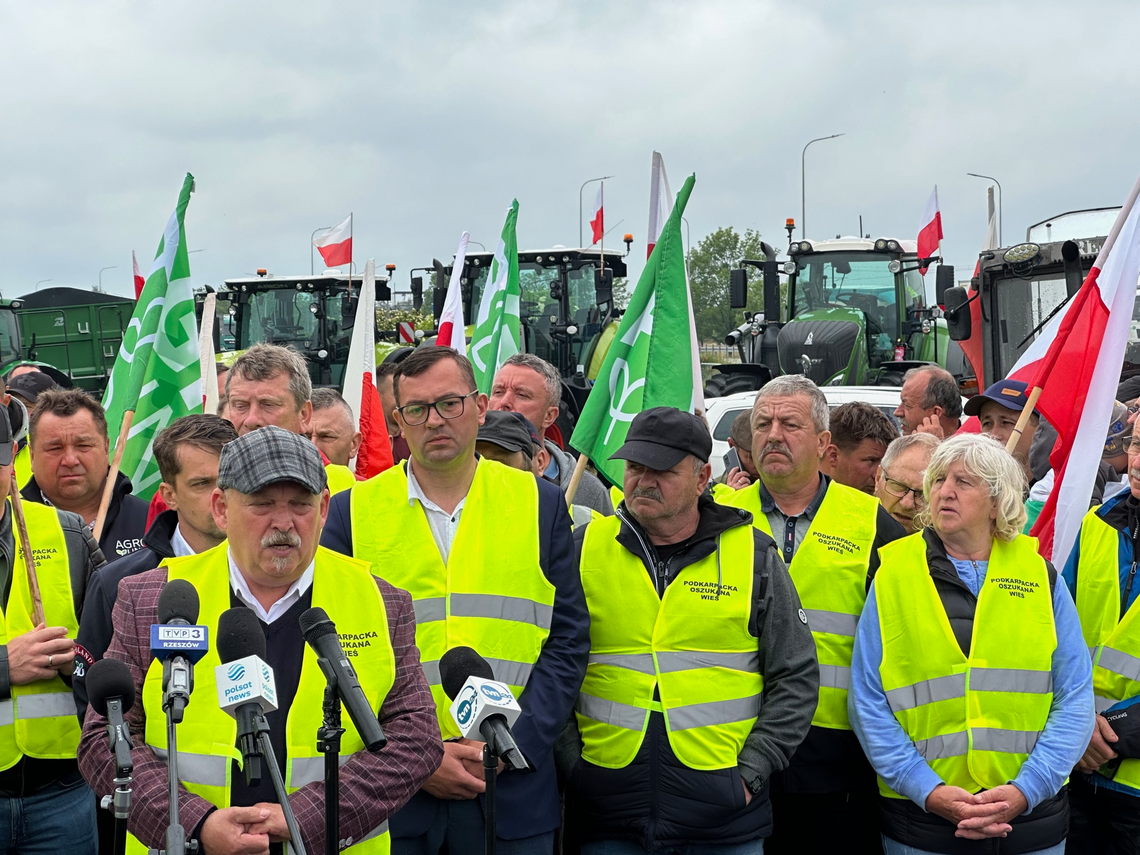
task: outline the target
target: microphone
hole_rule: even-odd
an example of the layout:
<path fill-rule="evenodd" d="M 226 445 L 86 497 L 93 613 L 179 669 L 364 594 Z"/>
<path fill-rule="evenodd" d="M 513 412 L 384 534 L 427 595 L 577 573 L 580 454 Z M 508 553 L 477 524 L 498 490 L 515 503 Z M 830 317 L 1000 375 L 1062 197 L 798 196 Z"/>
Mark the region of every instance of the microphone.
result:
<path fill-rule="evenodd" d="M 116 767 L 118 777 L 127 777 L 134 769 L 131 754 L 132 745 L 129 730 L 124 721 L 124 713 L 131 709 L 135 700 L 135 685 L 129 669 L 126 664 L 116 659 L 101 659 L 92 666 L 86 678 L 90 704 L 96 712 L 108 719 L 107 731 Z"/>
<path fill-rule="evenodd" d="M 164 586 L 158 601 L 158 624 L 151 626 L 151 655 L 163 663 L 163 709 L 171 710 L 174 723 L 181 722 L 184 710 L 193 689 L 193 664 L 201 659 L 208 650 L 208 627 L 195 625 L 199 611 L 199 600 L 196 589 L 189 581 L 174 578 Z"/>
<path fill-rule="evenodd" d="M 259 732 L 269 732 L 263 714 L 277 710 L 276 693 L 273 672 L 265 662 L 266 642 L 259 620 L 251 610 L 245 607 L 233 607 L 222 613 L 219 619 L 216 645 L 221 664 L 215 668 L 218 702 L 222 710 L 237 719 L 239 741 L 247 783 L 255 786 L 262 777 L 262 755 L 258 745 Z"/>
<path fill-rule="evenodd" d="M 353 668 L 343 650 L 334 625 L 323 608 L 313 607 L 304 612 L 299 619 L 300 627 L 305 640 L 318 656 L 318 662 L 330 683 L 335 683 L 336 690 L 366 748 L 371 751 L 377 751 L 386 744 L 387 739 Z"/>
<path fill-rule="evenodd" d="M 508 685 L 494 680 L 493 670 L 488 662 L 471 647 L 456 647 L 448 650 L 439 661 L 442 686 L 447 696 L 453 700 L 450 710 L 464 737 L 474 732 L 479 733 L 495 754 L 502 759 L 508 768 L 523 771 L 531 771 L 531 767 L 514 739 L 509 727 L 517 720 L 521 710 Z"/>

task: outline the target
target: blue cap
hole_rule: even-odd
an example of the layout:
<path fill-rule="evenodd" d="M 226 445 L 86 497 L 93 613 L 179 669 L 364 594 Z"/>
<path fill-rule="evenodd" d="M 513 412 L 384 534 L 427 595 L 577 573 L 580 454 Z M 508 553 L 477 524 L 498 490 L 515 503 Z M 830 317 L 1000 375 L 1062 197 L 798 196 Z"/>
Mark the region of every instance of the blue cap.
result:
<path fill-rule="evenodd" d="M 1008 409 L 1020 412 L 1028 402 L 1028 388 L 1025 382 L 1009 379 L 1003 379 L 990 386 L 982 393 L 968 400 L 963 409 L 964 413 L 969 416 L 979 416 L 982 407 L 987 400 L 996 402 Z"/>

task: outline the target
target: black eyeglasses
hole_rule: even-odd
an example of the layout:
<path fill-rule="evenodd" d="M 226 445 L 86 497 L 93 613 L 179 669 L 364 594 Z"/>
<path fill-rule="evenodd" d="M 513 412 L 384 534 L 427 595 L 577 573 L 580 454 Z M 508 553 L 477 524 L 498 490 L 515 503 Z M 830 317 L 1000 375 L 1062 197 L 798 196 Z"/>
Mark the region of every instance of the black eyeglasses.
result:
<path fill-rule="evenodd" d="M 441 418 L 451 420 L 463 415 L 466 399 L 478 394 L 477 390 L 462 396 L 449 396 L 430 403 L 413 403 L 397 408 L 408 426 L 418 426 L 426 423 L 429 416 L 430 410 L 434 408 Z"/>
<path fill-rule="evenodd" d="M 925 500 L 922 488 L 912 488 L 905 484 L 891 478 L 884 473 L 884 485 L 887 492 L 899 499 L 905 499 L 908 494 L 913 494 L 914 503 L 917 505 L 924 503 Z"/>

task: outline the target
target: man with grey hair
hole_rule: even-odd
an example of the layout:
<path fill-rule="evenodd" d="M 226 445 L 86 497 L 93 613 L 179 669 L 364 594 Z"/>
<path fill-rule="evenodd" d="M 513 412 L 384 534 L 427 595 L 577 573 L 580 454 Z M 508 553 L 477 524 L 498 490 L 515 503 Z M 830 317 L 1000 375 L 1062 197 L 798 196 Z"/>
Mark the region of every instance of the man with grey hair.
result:
<path fill-rule="evenodd" d="M 548 459 L 542 463 L 545 476 L 560 485 L 565 492 L 570 483 L 575 463 L 574 459 L 546 436 L 546 432 L 554 423 L 560 412 L 562 380 L 555 367 L 534 354 L 521 353 L 511 356 L 497 372 L 493 381 L 489 404 L 489 409 L 517 412 L 526 417 L 538 430 L 543 442 L 543 448 L 539 455 Z M 596 476 L 587 471 L 583 475 L 574 499 L 575 504 L 591 508 L 605 515 L 612 515 L 613 507 L 608 492 Z"/>
<path fill-rule="evenodd" d="M 918 530 L 914 517 L 926 506 L 923 489 L 924 474 L 931 458 L 938 447 L 940 441 L 931 434 L 917 432 L 907 436 L 899 437 L 890 443 L 880 465 L 875 485 L 875 494 L 887 512 L 910 534 Z"/>
<path fill-rule="evenodd" d="M 240 436 L 269 425 L 280 427 L 307 438 L 311 437 L 313 416 L 312 386 L 304 358 L 294 349 L 273 344 L 259 343 L 245 351 L 232 365 L 226 376 L 226 418 L 232 423 Z M 335 494 L 351 487 L 357 481 L 346 465 L 332 462 L 321 450 L 331 493 Z"/>
<path fill-rule="evenodd" d="M 772 792 L 775 832 L 765 845 L 765 853 L 859 851 L 878 851 L 875 777 L 848 722 L 847 701 L 853 639 L 869 582 L 877 568 L 879 547 L 906 534 L 872 496 L 834 481 L 820 470 L 820 460 L 831 441 L 827 400 L 815 383 L 803 375 L 787 375 L 770 380 L 759 392 L 752 411 L 753 456 L 760 478 L 751 487 L 718 495 L 717 501 L 751 511 L 754 525 L 777 541 L 795 584 L 816 643 L 820 672 L 820 692 L 809 733 L 785 771 L 772 777 Z"/>
<path fill-rule="evenodd" d="M 894 414 L 900 420 L 904 436 L 919 431 L 932 434 L 940 440 L 952 435 L 959 429 L 962 412 L 961 396 L 958 383 L 948 371 L 931 363 L 907 371 L 904 376 L 899 405 Z"/>

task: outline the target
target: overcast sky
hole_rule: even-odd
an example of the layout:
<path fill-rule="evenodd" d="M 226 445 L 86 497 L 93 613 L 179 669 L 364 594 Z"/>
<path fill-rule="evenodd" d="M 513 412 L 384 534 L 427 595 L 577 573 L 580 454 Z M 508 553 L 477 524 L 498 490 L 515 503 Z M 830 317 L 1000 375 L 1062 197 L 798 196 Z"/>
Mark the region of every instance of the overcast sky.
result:
<path fill-rule="evenodd" d="M 698 179 L 687 212 L 693 243 L 717 227 L 754 228 L 782 250 L 785 217 L 800 219 L 800 149 L 812 137 L 844 133 L 807 151 L 807 232 L 816 238 L 855 233 L 860 215 L 872 236 L 915 237 L 925 200 L 938 184 L 948 257 L 968 277 L 984 235 L 986 182 L 964 175 L 969 171 L 994 175 L 1003 183 L 1005 244 L 1021 240 L 1028 225 L 1065 210 L 1122 203 L 1140 170 L 1140 64 L 1135 59 L 1140 3 L 1109 3 L 719 2 L 474 2 L 86 2 L 0 3 L 0 290 L 6 298 L 28 293 L 36 283 L 93 287 L 103 266 L 106 290 L 130 293 L 130 252 L 135 249 L 146 272 L 187 170 L 198 178 L 186 220 L 194 284 L 214 284 L 265 267 L 280 274 L 308 271 L 310 232 L 355 213 L 355 257 L 398 264 L 396 286 L 406 289 L 409 268 L 452 256 L 461 230 L 493 249 L 509 201 L 518 197 L 520 248 L 578 243 L 578 188 L 586 179 L 607 174 L 607 224 L 635 236 L 631 276 L 643 267 L 651 150 L 662 151 L 674 190 L 694 171 Z"/>

